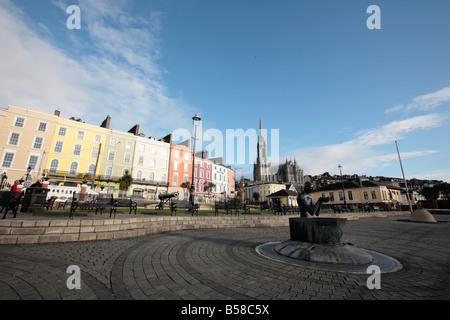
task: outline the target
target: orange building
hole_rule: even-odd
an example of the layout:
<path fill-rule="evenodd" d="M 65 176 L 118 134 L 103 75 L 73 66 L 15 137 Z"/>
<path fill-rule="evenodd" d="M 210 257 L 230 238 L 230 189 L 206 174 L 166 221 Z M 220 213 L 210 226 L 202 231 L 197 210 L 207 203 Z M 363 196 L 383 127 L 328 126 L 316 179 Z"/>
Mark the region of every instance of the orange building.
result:
<path fill-rule="evenodd" d="M 180 144 L 170 144 L 170 158 L 169 163 L 168 182 L 169 186 L 168 191 L 170 193 L 175 192 L 179 192 L 179 199 L 184 199 L 188 198 L 188 194 L 189 190 L 180 186 L 184 183 L 182 182 L 187 182 L 191 183 L 192 179 L 192 169 L 193 151 L 190 145 L 190 141 L 188 140 Z"/>

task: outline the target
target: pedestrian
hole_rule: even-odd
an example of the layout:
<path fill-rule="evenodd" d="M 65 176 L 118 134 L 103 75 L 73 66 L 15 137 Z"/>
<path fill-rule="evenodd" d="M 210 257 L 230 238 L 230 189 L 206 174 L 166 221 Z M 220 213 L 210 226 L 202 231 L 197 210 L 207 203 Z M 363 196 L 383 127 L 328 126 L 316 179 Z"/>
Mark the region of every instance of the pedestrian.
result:
<path fill-rule="evenodd" d="M 11 188 L 11 192 L 14 193 L 16 193 L 18 188 L 19 181 L 17 180 L 16 180 Z"/>
<path fill-rule="evenodd" d="M 0 189 L 3 189 L 4 185 L 4 181 L 5 182 L 7 181 L 7 177 L 6 172 L 3 172 L 2 177 L 1 175 L 1 180 Z"/>
<path fill-rule="evenodd" d="M 43 184 L 42 186 L 42 180 L 40 179 L 38 179 L 35 183 L 30 186 L 32 188 L 42 188 Z"/>

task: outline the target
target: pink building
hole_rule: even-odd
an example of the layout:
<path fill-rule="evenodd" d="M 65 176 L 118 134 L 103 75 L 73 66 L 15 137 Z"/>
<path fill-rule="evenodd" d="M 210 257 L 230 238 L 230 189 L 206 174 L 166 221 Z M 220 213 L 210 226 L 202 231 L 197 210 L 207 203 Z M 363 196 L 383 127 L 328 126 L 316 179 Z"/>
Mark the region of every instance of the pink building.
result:
<path fill-rule="evenodd" d="M 197 157 L 195 158 L 194 181 L 196 192 L 196 197 L 201 196 L 206 197 L 212 193 L 208 188 L 208 182 L 211 182 L 212 176 L 212 163 L 210 160 Z"/>

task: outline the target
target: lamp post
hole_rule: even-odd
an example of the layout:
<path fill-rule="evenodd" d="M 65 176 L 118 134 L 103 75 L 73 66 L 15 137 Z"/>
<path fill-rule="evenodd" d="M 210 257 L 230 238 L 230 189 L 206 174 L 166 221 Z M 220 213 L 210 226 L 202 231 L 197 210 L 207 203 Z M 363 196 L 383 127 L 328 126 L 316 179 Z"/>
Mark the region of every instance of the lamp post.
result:
<path fill-rule="evenodd" d="M 343 193 L 343 197 L 345 209 L 347 207 L 345 194 L 345 190 L 344 185 L 342 173 L 342 167 L 339 163 L 338 169 L 339 167 L 341 177 L 341 181 Z"/>
<path fill-rule="evenodd" d="M 198 123 L 201 119 L 199 115 L 200 114 L 195 114 L 193 118 L 194 131 L 194 135 L 193 140 L 194 138 L 194 143 L 192 161 L 192 175 L 190 191 L 190 201 L 192 205 L 194 205 L 195 197 L 195 186 L 194 181 L 195 161 L 195 157 L 196 139 L 197 141 L 196 135 Z"/>
<path fill-rule="evenodd" d="M 29 165 L 29 167 L 27 169 L 26 181 L 29 181 L 30 179 L 29 175 L 30 177 L 30 173 L 32 169 Z"/>

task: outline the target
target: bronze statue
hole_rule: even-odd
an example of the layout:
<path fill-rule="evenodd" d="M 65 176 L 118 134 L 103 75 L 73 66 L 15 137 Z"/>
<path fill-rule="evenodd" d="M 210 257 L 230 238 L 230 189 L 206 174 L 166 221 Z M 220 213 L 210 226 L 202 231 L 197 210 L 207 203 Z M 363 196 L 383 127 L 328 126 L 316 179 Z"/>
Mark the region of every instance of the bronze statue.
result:
<path fill-rule="evenodd" d="M 310 182 L 306 182 L 303 191 L 298 195 L 297 199 L 298 205 L 300 209 L 300 216 L 306 218 L 310 218 L 315 216 L 319 216 L 322 204 L 329 201 L 329 197 L 322 197 L 318 199 L 317 203 L 314 204 L 313 198 L 311 194 L 312 186 Z"/>

